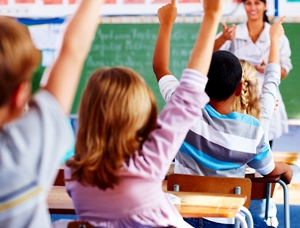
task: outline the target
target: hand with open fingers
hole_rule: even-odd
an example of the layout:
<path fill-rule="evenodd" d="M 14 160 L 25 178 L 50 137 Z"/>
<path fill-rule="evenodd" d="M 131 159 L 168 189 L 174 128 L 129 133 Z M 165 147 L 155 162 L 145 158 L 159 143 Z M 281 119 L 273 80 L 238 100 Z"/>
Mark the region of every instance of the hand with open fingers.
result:
<path fill-rule="evenodd" d="M 222 36 L 226 41 L 229 40 L 233 40 L 235 38 L 236 32 L 236 26 L 237 25 L 233 24 L 228 27 L 227 26 L 225 22 L 222 22 L 222 32 L 223 30 Z"/>
<path fill-rule="evenodd" d="M 158 18 L 161 24 L 172 25 L 173 25 L 177 16 L 177 8 L 175 2 L 176 4 L 176 0 L 171 0 L 171 3 L 164 6 L 158 9 Z"/>
<path fill-rule="evenodd" d="M 279 20 L 280 21 L 274 23 L 271 27 L 269 33 L 270 33 L 270 37 L 273 38 L 279 38 L 284 34 L 284 30 L 282 24 L 286 18 L 286 16 L 285 16 L 283 17 Z"/>
<path fill-rule="evenodd" d="M 216 15 L 221 16 L 223 8 L 223 4 L 224 0 L 203 0 L 203 6 L 204 12 L 207 16 L 207 14 L 218 16 Z"/>
<path fill-rule="evenodd" d="M 265 73 L 265 69 L 266 63 L 265 64 L 264 60 L 260 66 L 254 65 L 254 68 L 259 72 L 263 74 Z"/>

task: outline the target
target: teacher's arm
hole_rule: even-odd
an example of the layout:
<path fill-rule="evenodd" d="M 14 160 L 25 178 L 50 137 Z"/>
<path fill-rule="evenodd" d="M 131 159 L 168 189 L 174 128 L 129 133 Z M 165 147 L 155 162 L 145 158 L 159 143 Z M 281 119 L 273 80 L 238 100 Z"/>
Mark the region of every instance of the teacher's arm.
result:
<path fill-rule="evenodd" d="M 283 79 L 287 77 L 287 73 L 285 69 L 282 67 L 281 68 L 281 79 Z"/>
<path fill-rule="evenodd" d="M 235 38 L 236 30 L 236 26 L 237 25 L 233 24 L 228 27 L 227 26 L 225 22 L 222 22 L 222 34 L 216 39 L 215 40 L 214 46 L 213 50 L 214 52 L 218 50 L 224 45 L 227 40 L 233 40 Z"/>

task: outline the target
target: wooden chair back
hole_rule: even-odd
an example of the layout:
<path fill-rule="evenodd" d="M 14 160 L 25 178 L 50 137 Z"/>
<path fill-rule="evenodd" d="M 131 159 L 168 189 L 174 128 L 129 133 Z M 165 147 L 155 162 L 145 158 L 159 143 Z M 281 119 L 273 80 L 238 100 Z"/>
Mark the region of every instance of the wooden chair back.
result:
<path fill-rule="evenodd" d="M 64 169 L 60 168 L 58 172 L 55 180 L 53 186 L 65 186 L 64 171 Z"/>
<path fill-rule="evenodd" d="M 272 177 L 264 177 L 258 178 L 256 177 L 252 178 L 248 178 L 251 180 L 252 184 L 252 186 L 251 199 L 256 200 L 264 199 L 266 198 L 267 186 L 268 183 L 271 183 L 271 193 L 270 197 L 272 198 L 273 196 L 276 183 L 278 183 L 280 179 L 280 176 L 276 176 Z"/>
<path fill-rule="evenodd" d="M 251 195 L 251 181 L 246 178 L 238 178 L 218 177 L 204 176 L 194 175 L 176 174 L 172 174 L 168 176 L 167 189 L 169 191 L 174 191 L 174 185 L 179 185 L 179 191 L 194 192 L 218 193 L 229 194 L 235 194 L 235 188 L 240 186 L 241 190 L 241 195 L 246 195 L 247 199 L 244 205 L 248 209 L 250 205 Z"/>
<path fill-rule="evenodd" d="M 67 228 L 95 228 L 95 227 L 88 223 L 89 222 L 79 221 L 73 221 L 69 223 L 68 224 Z"/>

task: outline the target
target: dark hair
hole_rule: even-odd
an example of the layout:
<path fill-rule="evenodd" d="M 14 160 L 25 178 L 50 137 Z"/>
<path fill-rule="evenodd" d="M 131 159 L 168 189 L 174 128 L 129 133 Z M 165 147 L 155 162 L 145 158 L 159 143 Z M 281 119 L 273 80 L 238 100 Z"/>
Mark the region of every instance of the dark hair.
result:
<path fill-rule="evenodd" d="M 264 12 L 263 18 L 263 22 L 265 22 L 270 23 L 266 13 L 267 11 L 266 9 Z M 266 0 L 259 0 L 262 2 L 265 4 L 266 4 Z M 247 0 L 242 0 L 242 2 L 245 2 Z"/>
<path fill-rule="evenodd" d="M 221 101 L 227 100 L 237 89 L 238 85 L 241 81 L 242 75 L 242 70 L 241 65 L 237 57 L 231 53 L 227 51 L 217 51 L 213 53 L 210 68 L 208 74 L 208 82 L 205 91 L 210 98 L 214 100 Z"/>

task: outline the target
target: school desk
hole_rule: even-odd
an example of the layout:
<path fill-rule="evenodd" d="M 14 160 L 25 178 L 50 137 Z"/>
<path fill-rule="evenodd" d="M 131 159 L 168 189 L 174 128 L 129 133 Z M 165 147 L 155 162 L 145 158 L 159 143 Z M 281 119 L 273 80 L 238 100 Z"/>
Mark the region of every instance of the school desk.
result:
<path fill-rule="evenodd" d="M 240 209 L 246 200 L 246 196 L 241 195 L 227 194 L 217 194 L 203 193 L 181 192 L 166 191 L 167 193 L 171 193 L 175 195 L 181 199 L 181 205 L 175 205 L 178 210 L 183 217 L 229 217 L 227 218 L 235 217 L 236 214 Z M 75 212 L 72 200 L 66 192 L 65 186 L 53 186 L 48 196 L 47 201 L 50 214 L 75 214 Z"/>
<path fill-rule="evenodd" d="M 297 162 L 299 158 L 299 153 L 293 152 L 285 152 L 273 151 L 272 153 L 274 161 L 276 162 L 280 162 L 280 161 L 290 165 L 297 165 Z"/>

